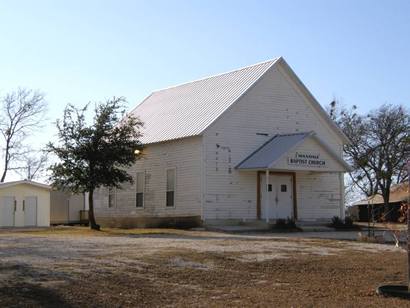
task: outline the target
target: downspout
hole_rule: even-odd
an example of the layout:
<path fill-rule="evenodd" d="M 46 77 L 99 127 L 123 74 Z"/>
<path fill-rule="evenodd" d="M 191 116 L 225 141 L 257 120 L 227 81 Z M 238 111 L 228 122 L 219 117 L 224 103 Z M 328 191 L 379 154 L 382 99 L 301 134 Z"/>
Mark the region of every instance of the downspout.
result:
<path fill-rule="evenodd" d="M 265 213 L 266 223 L 269 223 L 269 189 L 269 169 L 266 169 L 265 175 L 266 177 L 266 191 L 265 208 Z"/>

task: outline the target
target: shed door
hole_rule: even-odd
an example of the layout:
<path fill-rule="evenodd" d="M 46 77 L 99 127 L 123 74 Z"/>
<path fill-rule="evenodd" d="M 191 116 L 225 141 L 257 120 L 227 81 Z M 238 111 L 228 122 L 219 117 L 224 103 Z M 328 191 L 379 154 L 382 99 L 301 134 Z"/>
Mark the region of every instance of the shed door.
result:
<path fill-rule="evenodd" d="M 37 197 L 35 196 L 28 196 L 30 197 L 25 197 L 23 206 L 24 216 L 24 226 L 36 226 L 37 224 Z"/>
<path fill-rule="evenodd" d="M 15 197 L 5 196 L 0 199 L 0 227 L 9 227 L 14 226 L 15 206 Z"/>

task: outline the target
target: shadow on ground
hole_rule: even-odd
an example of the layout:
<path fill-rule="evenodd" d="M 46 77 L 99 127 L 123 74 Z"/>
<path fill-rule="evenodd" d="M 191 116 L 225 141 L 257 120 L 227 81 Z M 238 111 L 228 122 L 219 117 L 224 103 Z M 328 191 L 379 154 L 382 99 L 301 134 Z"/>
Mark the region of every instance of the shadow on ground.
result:
<path fill-rule="evenodd" d="M 2 307 L 19 307 L 23 306 L 36 307 L 73 307 L 63 299 L 57 291 L 50 288 L 43 287 L 39 285 L 26 283 L 12 285 L 0 287 L 0 303 Z"/>

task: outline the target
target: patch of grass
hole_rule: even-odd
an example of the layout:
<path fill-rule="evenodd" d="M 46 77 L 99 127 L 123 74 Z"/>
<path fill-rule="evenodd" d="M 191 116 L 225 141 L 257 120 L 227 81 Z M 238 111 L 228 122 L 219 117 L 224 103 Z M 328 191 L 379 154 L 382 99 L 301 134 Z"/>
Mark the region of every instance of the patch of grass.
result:
<path fill-rule="evenodd" d="M 167 235 L 185 235 L 189 234 L 190 231 L 182 230 L 178 229 L 174 229 L 168 228 L 170 229 L 162 228 L 136 228 L 132 229 L 110 228 L 103 228 L 101 232 L 106 234 L 115 236 L 116 235 L 162 235 L 160 234 Z"/>

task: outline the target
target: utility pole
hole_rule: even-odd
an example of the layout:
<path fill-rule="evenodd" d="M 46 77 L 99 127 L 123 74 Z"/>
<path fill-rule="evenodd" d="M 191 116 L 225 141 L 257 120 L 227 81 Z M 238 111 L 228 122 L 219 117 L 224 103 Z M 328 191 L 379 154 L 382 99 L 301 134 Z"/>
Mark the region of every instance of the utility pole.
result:
<path fill-rule="evenodd" d="M 408 159 L 407 162 L 407 168 L 409 184 L 408 191 L 407 210 L 407 246 L 408 266 L 408 290 L 410 293 L 410 159 Z"/>

